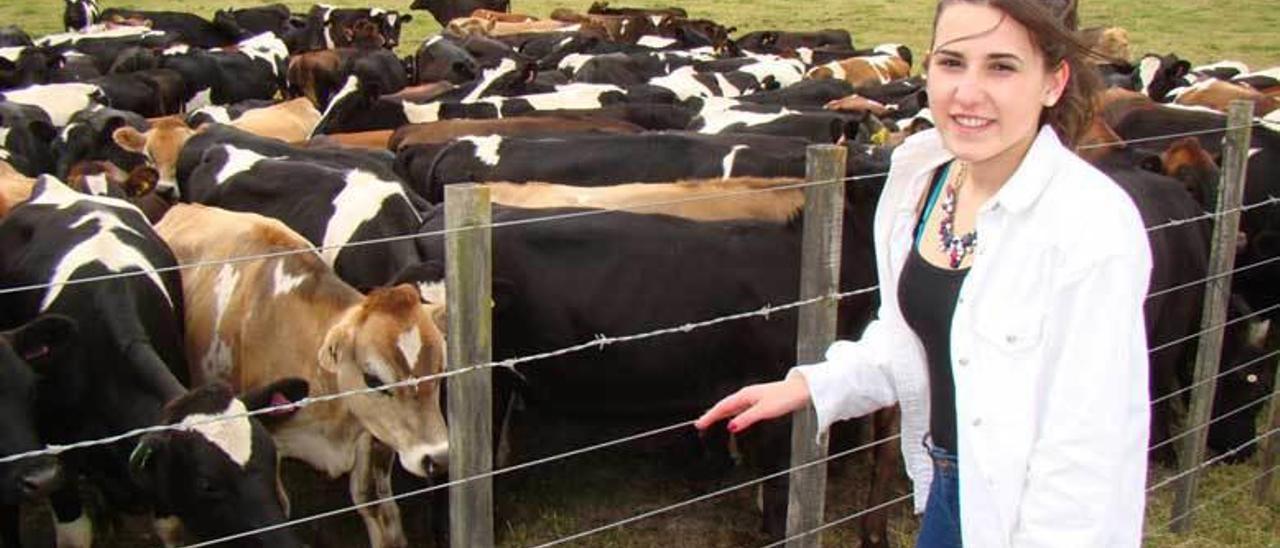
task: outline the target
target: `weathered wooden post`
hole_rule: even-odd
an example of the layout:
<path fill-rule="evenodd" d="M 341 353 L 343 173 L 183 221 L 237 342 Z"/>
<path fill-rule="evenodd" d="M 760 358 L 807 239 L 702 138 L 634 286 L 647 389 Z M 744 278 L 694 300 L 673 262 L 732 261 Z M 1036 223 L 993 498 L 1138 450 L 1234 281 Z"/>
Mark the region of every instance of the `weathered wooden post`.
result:
<path fill-rule="evenodd" d="M 1280 426 L 1280 360 L 1277 360 L 1276 369 L 1269 405 L 1268 420 L 1263 421 L 1263 433 L 1272 432 L 1259 442 L 1259 448 L 1261 455 L 1261 467 L 1264 472 L 1258 479 L 1255 488 L 1254 496 L 1257 503 L 1264 506 L 1277 504 L 1276 497 L 1272 487 L 1272 480 L 1277 474 L 1274 469 L 1280 462 L 1280 432 L 1275 432 Z"/>
<path fill-rule="evenodd" d="M 1208 274 L 1215 277 L 1207 281 L 1202 319 L 1203 332 L 1199 340 L 1190 410 L 1185 427 L 1197 429 L 1183 436 L 1178 453 L 1182 471 L 1189 471 L 1202 466 L 1216 387 L 1215 378 L 1219 375 L 1221 351 L 1230 292 L 1231 272 L 1234 268 L 1237 236 L 1251 134 L 1253 106 L 1251 102 L 1238 100 L 1231 102 L 1223 151 L 1223 162 L 1216 200 L 1217 219 L 1214 226 Z M 1177 489 L 1172 511 L 1171 531 L 1183 534 L 1191 529 L 1193 514 L 1192 508 L 1199 477 L 1199 472 L 1190 472 L 1176 481 Z"/>
<path fill-rule="evenodd" d="M 846 147 L 835 145 L 812 145 L 807 148 L 806 181 L 830 181 L 806 187 L 799 299 L 803 300 L 839 292 L 842 229 L 845 188 L 843 183 L 847 152 Z M 822 464 L 790 472 L 786 536 L 791 537 L 817 528 L 823 523 L 826 479 L 826 465 Z M 826 349 L 836 338 L 838 300 L 830 299 L 802 307 L 798 310 L 797 364 L 814 363 L 822 359 Z M 816 414 L 810 406 L 793 414 L 791 463 L 793 467 L 823 458 L 827 455 L 827 442 L 825 433 L 818 444 Z M 790 548 L 820 546 L 820 536 L 815 534 L 794 538 L 786 544 Z"/>
<path fill-rule="evenodd" d="M 456 370 L 491 362 L 491 216 L 489 190 L 481 185 L 462 184 L 445 187 L 447 287 L 447 370 Z M 492 471 L 491 369 L 485 368 L 456 375 L 448 379 L 447 400 L 450 453 L 449 478 L 455 481 Z M 492 478 L 484 477 L 451 487 L 449 495 L 450 544 L 455 548 L 484 548 L 494 546 L 492 490 Z"/>

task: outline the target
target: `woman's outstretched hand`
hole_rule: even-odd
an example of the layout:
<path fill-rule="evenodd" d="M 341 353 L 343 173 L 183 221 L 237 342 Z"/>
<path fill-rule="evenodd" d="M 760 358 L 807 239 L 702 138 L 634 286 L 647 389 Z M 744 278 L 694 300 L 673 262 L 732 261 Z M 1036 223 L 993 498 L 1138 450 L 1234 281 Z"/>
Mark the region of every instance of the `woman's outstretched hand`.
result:
<path fill-rule="evenodd" d="M 730 433 L 739 433 L 760 420 L 775 418 L 789 413 L 806 405 L 810 400 L 810 392 L 807 382 L 801 374 L 793 373 L 784 380 L 747 386 L 720 401 L 695 421 L 695 427 L 701 431 L 724 419 L 734 417 L 727 426 Z"/>

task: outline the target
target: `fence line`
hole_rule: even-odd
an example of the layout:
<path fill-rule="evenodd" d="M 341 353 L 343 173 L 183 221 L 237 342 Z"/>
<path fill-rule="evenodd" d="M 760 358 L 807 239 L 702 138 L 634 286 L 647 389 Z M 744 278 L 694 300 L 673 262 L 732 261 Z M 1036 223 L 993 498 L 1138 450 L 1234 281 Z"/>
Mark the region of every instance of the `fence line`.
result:
<path fill-rule="evenodd" d="M 1270 399 L 1270 394 L 1264 396 L 1242 405 L 1230 411 L 1221 414 L 1193 427 L 1190 427 L 1180 433 L 1149 447 L 1148 452 L 1153 451 L 1171 443 L 1176 440 L 1208 427 L 1217 422 L 1235 415 L 1253 406 Z M 1249 442 L 1258 440 L 1255 438 Z"/>
<path fill-rule="evenodd" d="M 1200 385 L 1220 378 L 1243 369 L 1249 366 L 1270 358 L 1280 355 L 1280 350 L 1275 350 L 1264 355 L 1247 361 L 1241 364 L 1235 366 L 1228 370 L 1220 372 L 1215 376 L 1211 378 L 1195 382 L 1189 385 L 1159 397 L 1151 401 L 1151 405 L 1155 405 L 1161 403 L 1166 400 L 1191 390 L 1195 387 Z"/>
<path fill-rule="evenodd" d="M 912 499 L 914 495 L 913 491 L 899 496 L 893 499 L 842 517 L 809 530 L 766 545 L 760 548 L 772 548 L 789 542 L 796 539 L 805 537 L 846 522 L 876 512 Z"/>
<path fill-rule="evenodd" d="M 1147 488 L 1146 492 L 1149 494 L 1162 488 L 1186 476 L 1194 474 L 1199 472 L 1214 464 L 1232 456 L 1250 445 L 1258 442 L 1275 434 L 1280 431 L 1280 428 L 1276 428 L 1255 437 L 1242 444 L 1222 453 L 1195 466 L 1164 479 Z"/>
<path fill-rule="evenodd" d="M 1171 519 L 1163 524 L 1162 528 L 1167 528 L 1173 523 L 1210 505 L 1225 499 L 1229 495 L 1255 482 L 1264 476 L 1280 468 L 1280 465 L 1275 465 L 1264 471 L 1241 483 L 1223 490 L 1216 496 L 1198 505 L 1183 513 L 1176 515 Z M 1145 538 L 1150 535 L 1144 535 Z"/>
<path fill-rule="evenodd" d="M 159 425 L 134 429 L 117 435 L 63 445 L 51 445 L 46 448 L 0 457 L 0 464 L 41 456 L 54 456 L 67 451 L 118 442 L 129 438 L 157 432 L 187 430 L 206 424 L 273 413 L 300 409 L 316 403 L 326 402 L 350 396 L 375 393 L 455 376 L 481 369 L 506 368 L 519 375 L 514 366 L 521 364 L 578 352 L 592 348 L 601 349 L 612 344 L 647 339 L 669 334 L 686 333 L 699 329 L 728 322 L 755 317 L 768 317 L 775 313 L 812 304 L 829 299 L 839 300 L 876 291 L 878 285 L 864 288 L 811 298 L 780 305 L 765 305 L 759 309 L 642 333 L 615 337 L 600 335 L 591 341 L 547 352 L 521 357 L 498 360 L 434 374 L 411 378 L 373 388 L 362 388 L 320 396 L 307 397 L 291 403 L 265 407 L 247 412 L 222 415 L 178 425 Z"/>
<path fill-rule="evenodd" d="M 1153 348 L 1149 349 L 1148 353 L 1153 353 L 1178 344 L 1200 337 L 1200 336 L 1252 318 L 1264 314 L 1280 307 L 1280 302 L 1221 323 L 1217 325 L 1206 328 L 1196 333 L 1173 340 Z"/>
<path fill-rule="evenodd" d="M 1085 150 L 1113 146 L 1119 144 L 1131 144 L 1172 139 L 1175 138 L 1228 132 L 1243 129 L 1264 126 L 1265 122 L 1259 118 L 1248 124 L 1232 125 L 1224 125 L 1223 127 L 1188 131 L 1156 136 L 1144 137 L 1097 144 L 1085 145 L 1076 148 L 1080 150 Z"/>
<path fill-rule="evenodd" d="M 1147 294 L 1148 299 L 1158 296 L 1174 292 L 1221 278 L 1226 277 L 1280 260 L 1280 254 L 1273 257 L 1257 261 L 1241 267 L 1236 267 L 1229 271 L 1222 273 L 1217 273 L 1209 275 L 1204 278 L 1163 289 L 1158 291 Z"/>
<path fill-rule="evenodd" d="M 805 469 L 856 453 L 890 441 L 900 439 L 901 433 L 833 454 L 779 471 L 772 473 L 673 504 L 581 532 L 546 543 L 540 544 L 534 548 L 545 548 L 592 535 L 607 530 L 622 526 L 663 513 L 722 495 L 752 485 L 787 475 L 795 471 Z"/>

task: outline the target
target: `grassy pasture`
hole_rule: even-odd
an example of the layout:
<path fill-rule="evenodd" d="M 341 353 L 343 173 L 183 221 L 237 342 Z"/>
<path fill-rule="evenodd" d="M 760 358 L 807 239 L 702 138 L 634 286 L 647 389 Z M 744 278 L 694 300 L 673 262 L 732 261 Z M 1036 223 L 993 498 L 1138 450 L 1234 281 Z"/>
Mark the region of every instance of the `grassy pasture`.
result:
<path fill-rule="evenodd" d="M 612 450 L 566 460 L 496 480 L 497 536 L 502 546 L 522 546 L 546 542 L 751 479 L 743 471 L 713 482 L 686 482 L 680 467 L 650 452 Z M 1197 64 L 1229 59 L 1244 61 L 1255 69 L 1280 65 L 1280 13 L 1273 0 L 1166 0 L 1152 3 L 1128 0 L 1084 0 L 1081 13 L 1084 26 L 1117 25 L 1129 29 L 1134 53 L 1175 52 Z M 849 28 L 859 46 L 902 41 L 920 55 L 928 45 L 933 0 L 812 0 L 803 4 L 789 0 L 726 1 L 722 0 L 615 0 L 614 4 L 637 6 L 683 5 L 694 17 L 708 17 L 744 31 L 772 28 L 798 29 Z M 1191 535 L 1177 536 L 1166 532 L 1173 492 L 1171 486 L 1149 497 L 1147 545 L 1161 547 L 1280 547 L 1280 507 L 1253 504 L 1249 488 L 1228 491 L 1260 473 L 1257 462 L 1211 468 L 1205 472 L 1199 501 L 1205 503 Z M 747 488 L 578 541 L 576 545 L 632 547 L 680 543 L 690 546 L 761 546 L 766 540 L 758 534 L 753 489 Z M 859 494 L 867 472 L 861 455 L 832 462 L 827 519 L 832 521 L 864 507 Z M 61 31 L 61 1 L 0 0 L 0 24 L 16 23 L 35 35 Z M 315 546 L 363 545 L 363 528 L 353 512 L 305 527 L 308 538 Z M 217 8 L 259 5 L 268 0 L 183 0 L 103 1 L 103 7 L 190 11 L 208 16 Z M 295 508 L 304 514 L 345 505 L 345 482 L 325 483 L 313 478 L 314 492 L 293 493 Z M 407 53 L 439 27 L 427 12 L 418 12 L 403 33 L 401 53 Z M 918 523 L 903 503 L 892 508 L 891 535 L 895 544 L 910 545 Z M 513 0 L 513 10 L 543 16 L 559 6 L 585 10 L 590 0 Z M 406 525 L 416 543 L 424 541 L 422 501 L 404 501 Z M 835 526 L 823 536 L 828 545 L 849 545 L 856 542 L 856 524 Z M 406 9 L 409 0 L 328 0 L 328 4 Z M 301 12 L 313 2 L 290 0 L 284 3 Z M 1171 470 L 1155 469 L 1151 475 L 1154 481 L 1172 474 Z"/>

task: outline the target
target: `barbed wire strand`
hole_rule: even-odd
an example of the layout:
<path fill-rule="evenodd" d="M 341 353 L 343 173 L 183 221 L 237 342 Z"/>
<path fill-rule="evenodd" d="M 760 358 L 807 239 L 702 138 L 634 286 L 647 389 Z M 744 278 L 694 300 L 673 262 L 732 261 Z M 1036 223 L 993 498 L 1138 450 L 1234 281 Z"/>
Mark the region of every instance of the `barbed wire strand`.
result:
<path fill-rule="evenodd" d="M 915 495 L 912 491 L 893 499 L 842 517 L 807 531 L 793 535 L 781 540 L 765 545 L 760 548 L 771 548 L 782 545 L 794 540 L 815 534 L 827 529 L 872 513 L 876 512 L 912 499 Z"/>
<path fill-rule="evenodd" d="M 1203 335 L 1252 318 L 1267 313 L 1280 307 L 1280 302 L 1261 309 L 1237 317 L 1186 336 L 1173 340 L 1152 348 L 1147 352 L 1150 354 L 1199 337 Z"/>
<path fill-rule="evenodd" d="M 1185 283 L 1149 293 L 1147 299 L 1152 298 L 1198 285 L 1203 284 L 1216 279 L 1231 276 L 1235 274 L 1272 263 L 1280 260 L 1280 254 L 1273 257 L 1256 261 L 1247 265 L 1235 268 L 1224 273 L 1216 273 L 1197 280 Z"/>
<path fill-rule="evenodd" d="M 0 465 L 34 457 L 58 455 L 67 451 L 114 443 L 146 434 L 170 431 L 186 431 L 205 424 L 296 410 L 312 405 L 352 396 L 376 393 L 447 378 L 482 369 L 505 368 L 519 374 L 514 366 L 591 349 L 602 349 L 608 345 L 647 339 L 675 333 L 688 333 L 699 329 L 733 321 L 755 317 L 768 317 L 772 314 L 828 300 L 839 300 L 876 291 L 878 285 L 844 292 L 819 296 L 780 305 L 766 305 L 754 310 L 642 333 L 615 337 L 600 335 L 590 341 L 542 353 L 484 363 L 428 375 L 410 378 L 372 388 L 361 388 L 319 396 L 303 398 L 295 402 L 265 407 L 241 413 L 232 413 L 210 417 L 185 424 L 173 425 L 160 425 L 138 428 L 116 435 L 62 445 L 50 445 L 45 448 L 0 457 Z"/>
<path fill-rule="evenodd" d="M 1257 363 L 1280 355 L 1280 350 L 1276 350 L 1237 365 L 1225 371 L 1223 371 L 1211 378 L 1198 381 L 1152 400 L 1150 404 L 1154 406 L 1178 395 L 1189 391 L 1200 385 L 1217 380 L 1227 375 L 1241 370 Z"/>
<path fill-rule="evenodd" d="M 1253 484 L 1263 477 L 1275 471 L 1280 468 L 1280 463 L 1260 473 L 1241 483 L 1218 492 L 1218 494 L 1212 498 L 1195 506 L 1165 522 L 1158 530 L 1167 529 L 1172 523 L 1189 515 L 1197 512 L 1211 505 L 1221 501 L 1231 494 Z M 1151 536 L 1150 533 L 1143 538 Z"/>
<path fill-rule="evenodd" d="M 545 543 L 537 545 L 533 548 L 546 548 L 582 538 L 625 525 L 693 504 L 707 500 L 756 484 L 787 475 L 793 472 L 821 464 L 853 454 L 887 442 L 899 439 L 901 434 L 891 436 L 820 458 L 776 472 L 759 477 L 673 504 L 652 510 L 633 516 Z"/>
<path fill-rule="evenodd" d="M 1193 427 L 1188 428 L 1183 431 L 1148 448 L 1148 453 L 1170 444 L 1175 441 L 1218 422 L 1247 410 L 1252 407 L 1270 399 L 1270 395 L 1265 395 L 1229 411 L 1221 414 Z"/>
<path fill-rule="evenodd" d="M 1260 118 L 1255 117 L 1254 121 L 1248 124 L 1235 126 L 1228 126 L 1199 130 L 1193 130 L 1162 135 L 1121 140 L 1113 142 L 1085 145 L 1076 148 L 1079 150 L 1084 150 L 1114 146 L 1120 144 L 1134 144 L 1172 139 L 1176 138 L 1219 133 L 1225 133 L 1236 130 L 1248 128 L 1265 127 L 1266 125 L 1265 121 Z"/>
<path fill-rule="evenodd" d="M 1162 488 L 1180 479 L 1189 475 L 1194 474 L 1234 455 L 1245 448 L 1275 434 L 1280 431 L 1280 428 L 1276 428 L 1259 435 L 1246 442 L 1188 469 L 1166 478 L 1147 488 L 1146 492 L 1149 494 Z"/>
<path fill-rule="evenodd" d="M 1243 213 L 1259 208 L 1269 206 L 1280 205 L 1280 197 L 1269 195 L 1259 201 L 1227 209 L 1222 211 L 1206 212 L 1199 216 L 1183 219 L 1173 219 L 1161 224 L 1153 225 L 1147 228 L 1148 233 L 1172 227 L 1203 221 L 1230 214 L 1239 212 Z"/>

